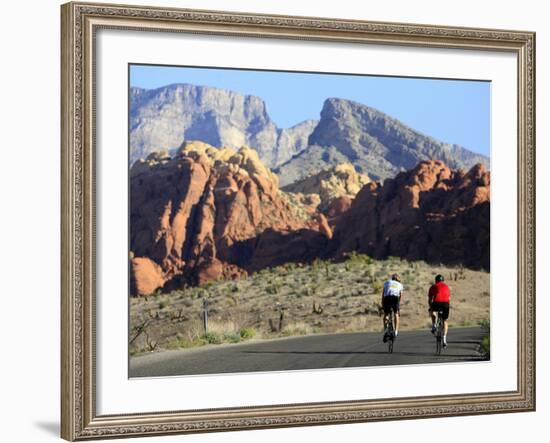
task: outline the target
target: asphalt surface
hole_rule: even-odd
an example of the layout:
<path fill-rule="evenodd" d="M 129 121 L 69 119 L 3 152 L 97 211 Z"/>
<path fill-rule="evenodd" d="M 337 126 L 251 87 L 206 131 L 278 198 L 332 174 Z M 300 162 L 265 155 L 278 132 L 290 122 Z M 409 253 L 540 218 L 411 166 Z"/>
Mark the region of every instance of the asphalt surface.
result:
<path fill-rule="evenodd" d="M 486 333 L 480 328 L 475 328 L 453 328 L 449 331 L 447 347 L 440 356 L 435 356 L 435 339 L 428 330 L 418 331 L 401 331 L 395 342 L 393 354 L 388 354 L 388 346 L 382 342 L 382 333 L 354 333 L 314 335 L 272 340 L 266 340 L 235 344 L 207 346 L 200 348 L 158 352 L 130 358 L 129 376 L 134 377 L 209 374 L 330 368 L 379 366 L 474 361 L 485 360 L 478 352 L 480 341 Z"/>

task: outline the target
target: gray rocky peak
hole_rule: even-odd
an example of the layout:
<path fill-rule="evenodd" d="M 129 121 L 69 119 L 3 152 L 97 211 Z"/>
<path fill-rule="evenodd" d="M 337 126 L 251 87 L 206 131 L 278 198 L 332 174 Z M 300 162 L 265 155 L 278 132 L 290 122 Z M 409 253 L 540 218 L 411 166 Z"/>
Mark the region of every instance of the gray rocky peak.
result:
<path fill-rule="evenodd" d="M 329 97 L 324 103 L 319 123 L 309 137 L 308 148 L 300 152 L 277 169 L 283 186 L 325 168 L 344 162 L 351 162 L 359 172 L 367 173 L 371 177 L 377 180 L 393 177 L 401 171 L 412 168 L 419 162 L 425 160 L 441 160 L 452 168 L 468 169 L 479 162 L 489 168 L 489 159 L 482 155 L 476 154 L 459 146 L 441 142 L 412 129 L 395 119 L 373 108 L 353 101 Z"/>
<path fill-rule="evenodd" d="M 218 88 L 185 84 L 175 84 L 152 90 L 130 88 L 130 162 L 146 157 L 149 152 L 166 149 L 175 150 L 184 140 L 200 140 L 217 147 L 226 146 L 236 148 L 245 145 L 253 146 L 267 165 L 274 166 L 287 160 L 301 149 L 307 147 L 307 140 L 316 123 L 315 121 L 307 121 L 288 129 L 281 129 L 270 119 L 265 102 L 261 98 Z"/>

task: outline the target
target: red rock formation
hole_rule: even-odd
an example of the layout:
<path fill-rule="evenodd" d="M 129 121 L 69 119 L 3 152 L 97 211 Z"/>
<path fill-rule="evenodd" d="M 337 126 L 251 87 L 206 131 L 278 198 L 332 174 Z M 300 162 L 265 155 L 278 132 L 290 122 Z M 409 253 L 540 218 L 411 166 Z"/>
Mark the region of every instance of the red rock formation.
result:
<path fill-rule="evenodd" d="M 159 265 L 147 258 L 131 258 L 131 273 L 132 277 L 131 286 L 132 293 L 145 294 L 149 294 L 154 292 L 158 288 L 164 285 L 165 282 L 162 270 Z"/>
<path fill-rule="evenodd" d="M 359 192 L 348 211 L 342 215 L 335 229 L 331 245 L 332 252 L 338 255 L 354 250 L 365 253 L 375 258 L 384 258 L 388 256 L 396 256 L 414 260 L 422 260 L 490 269 L 490 173 L 481 165 L 476 165 L 467 173 L 451 170 L 439 161 L 426 161 L 420 163 L 411 171 L 400 173 L 393 179 L 387 179 L 383 185 L 371 182 Z"/>
<path fill-rule="evenodd" d="M 134 164 L 130 174 L 130 238 L 131 250 L 137 263 L 147 263 L 148 267 L 132 265 L 132 286 L 135 294 L 145 294 L 153 291 L 165 283 L 171 288 L 187 283 L 198 284 L 217 279 L 237 278 L 258 265 L 253 263 L 256 256 L 261 256 L 266 267 L 280 261 L 306 260 L 319 253 L 319 247 L 310 247 L 313 242 L 324 247 L 330 231 L 326 222 L 293 203 L 278 188 L 277 177 L 262 164 L 255 150 L 243 148 L 236 152 L 229 149 L 217 149 L 201 142 L 192 142 L 184 145 L 172 159 L 164 154 L 153 153 L 145 160 Z M 161 270 L 159 278 L 145 278 L 144 273 L 152 274 L 152 268 Z M 299 240 L 295 232 L 303 232 L 305 240 Z M 291 239 L 294 246 L 284 247 Z M 280 242 L 275 246 L 268 239 Z M 263 235 L 269 229 L 270 235 Z"/>
<path fill-rule="evenodd" d="M 227 149 L 216 149 L 198 141 L 183 146 L 173 158 L 163 154 L 151 154 L 147 159 L 132 166 L 130 177 L 131 290 L 133 294 L 148 294 L 160 288 L 170 290 L 189 284 L 199 284 L 218 279 L 236 279 L 263 268 L 276 266 L 290 261 L 303 262 L 319 257 L 338 257 L 355 250 L 379 259 L 392 256 L 489 269 L 490 173 L 482 166 L 476 166 L 467 172 L 450 170 L 440 161 L 423 161 L 412 170 L 385 181 L 384 185 L 374 182 L 366 184 L 352 201 L 349 197 L 335 199 L 327 210 L 328 219 L 300 196 L 293 196 L 280 191 L 276 176 L 260 162 L 255 151 L 245 147 L 237 152 Z"/>
<path fill-rule="evenodd" d="M 333 227 L 337 225 L 338 221 L 343 214 L 352 206 L 353 199 L 348 196 L 341 196 L 332 200 L 329 205 L 325 212 L 329 225 Z"/>

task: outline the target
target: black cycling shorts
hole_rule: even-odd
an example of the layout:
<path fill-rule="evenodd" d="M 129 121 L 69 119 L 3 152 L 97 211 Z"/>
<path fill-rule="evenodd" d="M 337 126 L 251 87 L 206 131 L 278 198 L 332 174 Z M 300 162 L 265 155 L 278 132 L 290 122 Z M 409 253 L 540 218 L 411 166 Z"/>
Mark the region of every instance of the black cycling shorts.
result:
<path fill-rule="evenodd" d="M 383 299 L 383 304 L 384 314 L 389 314 L 393 309 L 398 315 L 400 311 L 400 297 L 394 296 L 385 296 Z"/>
<path fill-rule="evenodd" d="M 445 321 L 449 318 L 450 304 L 447 302 L 432 302 L 431 305 L 431 311 L 433 311 L 437 312 L 442 311 L 443 314 L 442 317 Z"/>

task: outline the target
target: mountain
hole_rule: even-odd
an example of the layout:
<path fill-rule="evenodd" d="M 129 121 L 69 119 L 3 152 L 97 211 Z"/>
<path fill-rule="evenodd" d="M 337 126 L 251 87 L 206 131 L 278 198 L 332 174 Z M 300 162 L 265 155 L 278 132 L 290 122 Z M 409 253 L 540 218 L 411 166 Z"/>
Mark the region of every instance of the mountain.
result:
<path fill-rule="evenodd" d="M 347 162 L 352 163 L 359 172 L 366 173 L 373 179 L 380 180 L 393 177 L 401 171 L 413 168 L 420 162 L 426 160 L 439 160 L 445 162 L 451 169 L 468 169 L 479 163 L 489 169 L 489 159 L 459 146 L 440 142 L 408 127 L 399 121 L 371 107 L 348 100 L 332 98 L 325 101 L 321 114 L 321 118 L 308 140 L 308 147 L 298 153 L 275 170 L 280 177 L 282 187 L 328 167 Z"/>
<path fill-rule="evenodd" d="M 307 146 L 309 136 L 317 124 L 317 120 L 307 120 L 289 128 L 282 129 L 277 127 L 268 114 L 265 102 L 258 97 L 217 88 L 184 84 L 175 84 L 152 90 L 132 87 L 130 91 L 130 164 L 141 158 L 146 158 L 151 152 L 163 150 L 174 150 L 187 140 L 200 140 L 213 146 L 238 148 L 244 145 L 253 146 L 258 152 L 261 160 L 271 168 L 283 163 Z"/>
<path fill-rule="evenodd" d="M 369 177 L 365 174 L 358 174 L 353 165 L 349 163 L 343 163 L 316 173 L 282 188 L 285 192 L 307 194 L 317 194 L 320 198 L 319 210 L 325 211 L 335 199 L 343 197 L 353 199 L 363 186 L 370 182 Z"/>
<path fill-rule="evenodd" d="M 308 261 L 321 254 L 326 247 L 331 233 L 325 218 L 279 190 L 277 177 L 260 160 L 256 150 L 244 147 L 236 151 L 228 148 L 218 149 L 201 142 L 185 142 L 172 157 L 166 152 L 151 153 L 146 159 L 136 161 L 130 170 L 130 245 L 131 293 L 136 294 L 149 294 L 160 288 L 173 288 L 204 283 L 212 280 L 237 278 L 255 270 L 291 261 Z"/>
<path fill-rule="evenodd" d="M 490 270 L 490 172 L 482 165 L 476 165 L 467 172 L 451 169 L 439 161 L 423 161 L 410 171 L 400 173 L 393 179 L 387 179 L 383 185 L 376 182 L 369 183 L 358 193 L 349 210 L 340 217 L 329 247 L 331 255 L 342 256 L 352 251 L 365 253 L 374 258 L 385 258 L 393 256 L 414 260 L 465 266 Z"/>

